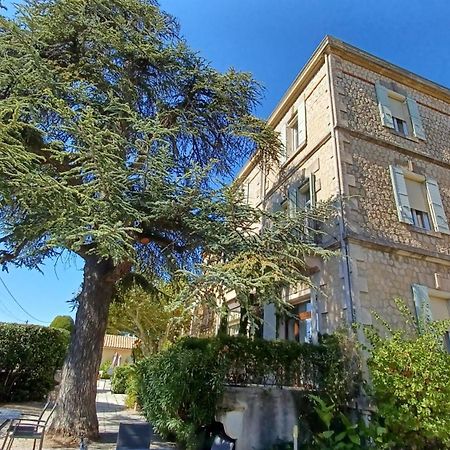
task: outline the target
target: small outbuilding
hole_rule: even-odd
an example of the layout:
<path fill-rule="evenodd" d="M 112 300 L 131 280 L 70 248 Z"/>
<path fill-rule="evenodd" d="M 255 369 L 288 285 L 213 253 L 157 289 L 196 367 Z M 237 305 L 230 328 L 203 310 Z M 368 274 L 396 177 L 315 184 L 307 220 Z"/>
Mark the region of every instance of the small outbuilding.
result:
<path fill-rule="evenodd" d="M 132 351 L 138 339 L 136 337 L 132 336 L 105 334 L 101 361 L 102 365 L 105 361 L 114 361 L 114 366 L 117 366 L 132 362 Z"/>

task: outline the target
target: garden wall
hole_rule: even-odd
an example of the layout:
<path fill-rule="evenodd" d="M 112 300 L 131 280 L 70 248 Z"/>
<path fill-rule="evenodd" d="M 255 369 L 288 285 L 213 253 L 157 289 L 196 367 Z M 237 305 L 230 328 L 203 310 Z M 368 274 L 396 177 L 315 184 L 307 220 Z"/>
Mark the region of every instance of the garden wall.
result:
<path fill-rule="evenodd" d="M 300 403 L 305 393 L 297 389 L 272 387 L 226 387 L 223 398 L 216 416 L 217 421 L 223 423 L 226 433 L 236 440 L 236 450 L 266 450 L 272 448 L 275 444 L 283 442 L 292 442 L 293 426 L 298 423 L 298 412 Z"/>

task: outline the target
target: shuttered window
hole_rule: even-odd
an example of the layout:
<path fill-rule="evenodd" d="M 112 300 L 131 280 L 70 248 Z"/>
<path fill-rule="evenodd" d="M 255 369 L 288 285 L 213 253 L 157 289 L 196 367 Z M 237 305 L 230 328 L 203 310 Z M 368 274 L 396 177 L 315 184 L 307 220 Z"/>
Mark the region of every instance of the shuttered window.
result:
<path fill-rule="evenodd" d="M 386 88 L 378 82 L 375 85 L 377 97 L 381 121 L 383 125 L 407 136 L 413 135 L 422 140 L 426 140 L 426 137 L 418 107 L 416 101 L 411 98 L 404 96 Z"/>
<path fill-rule="evenodd" d="M 432 289 L 422 285 L 414 284 L 412 286 L 413 298 L 420 332 L 425 324 L 432 321 L 450 320 L 450 293 L 446 293 L 438 290 Z M 444 336 L 444 345 L 448 352 L 450 350 L 450 334 L 448 331 Z"/>
<path fill-rule="evenodd" d="M 426 230 L 434 229 L 435 231 L 450 234 L 450 228 L 445 213 L 438 185 L 435 179 L 428 178 L 409 172 L 398 166 L 390 166 L 390 171 L 398 217 L 401 222 L 407 223 Z"/>

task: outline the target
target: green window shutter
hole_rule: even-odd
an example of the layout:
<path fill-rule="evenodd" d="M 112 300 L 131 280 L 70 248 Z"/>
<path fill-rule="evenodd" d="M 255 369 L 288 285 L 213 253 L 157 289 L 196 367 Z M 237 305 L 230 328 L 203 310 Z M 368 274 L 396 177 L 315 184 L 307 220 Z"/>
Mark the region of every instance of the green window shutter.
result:
<path fill-rule="evenodd" d="M 419 328 L 420 331 L 424 324 L 433 321 L 432 316 L 429 295 L 428 288 L 425 286 L 417 284 L 413 284 L 412 287 L 413 297 Z"/>
<path fill-rule="evenodd" d="M 311 173 L 309 177 L 309 184 L 311 207 L 315 207 L 317 199 L 316 198 L 316 175 Z"/>
<path fill-rule="evenodd" d="M 435 179 L 427 178 L 426 183 L 427 193 L 434 224 L 435 230 L 440 232 L 450 234 L 449 225 L 445 213 L 438 185 Z"/>
<path fill-rule="evenodd" d="M 294 186 L 289 188 L 288 193 L 288 213 L 289 217 L 293 217 L 296 213 L 297 209 L 297 205 L 298 187 Z"/>
<path fill-rule="evenodd" d="M 406 101 L 408 108 L 413 129 L 414 135 L 418 138 L 424 140 L 426 139 L 426 136 L 423 127 L 421 118 L 416 101 L 410 98 L 407 98 Z"/>
<path fill-rule="evenodd" d="M 298 145 L 299 147 L 303 145 L 306 141 L 306 116 L 305 101 L 303 100 L 300 104 L 298 108 L 297 116 L 298 124 Z"/>
<path fill-rule="evenodd" d="M 413 220 L 406 185 L 404 177 L 403 169 L 397 166 L 390 166 L 390 171 L 391 177 L 397 209 L 399 220 L 404 223 L 413 224 Z"/>
<path fill-rule="evenodd" d="M 388 90 L 378 82 L 375 85 L 378 103 L 382 124 L 390 128 L 394 128 L 394 124 L 392 115 L 390 107 L 390 103 L 388 94 Z"/>

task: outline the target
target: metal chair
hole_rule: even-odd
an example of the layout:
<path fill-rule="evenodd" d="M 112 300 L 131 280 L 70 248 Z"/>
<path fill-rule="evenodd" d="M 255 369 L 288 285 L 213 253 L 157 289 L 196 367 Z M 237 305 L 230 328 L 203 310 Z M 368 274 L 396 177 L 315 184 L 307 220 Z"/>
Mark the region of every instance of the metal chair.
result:
<path fill-rule="evenodd" d="M 145 450 L 149 449 L 153 433 L 152 426 L 148 423 L 120 423 L 116 447 L 116 450 Z"/>
<path fill-rule="evenodd" d="M 15 439 L 33 439 L 33 450 L 35 450 L 37 441 L 39 441 L 39 445 L 38 449 L 41 450 L 42 448 L 45 433 L 48 422 L 56 407 L 56 402 L 45 419 L 45 421 L 43 418 L 50 405 L 48 402 L 36 419 L 25 417 L 18 420 L 10 426 L 7 432 L 1 449 L 10 450 Z"/>

